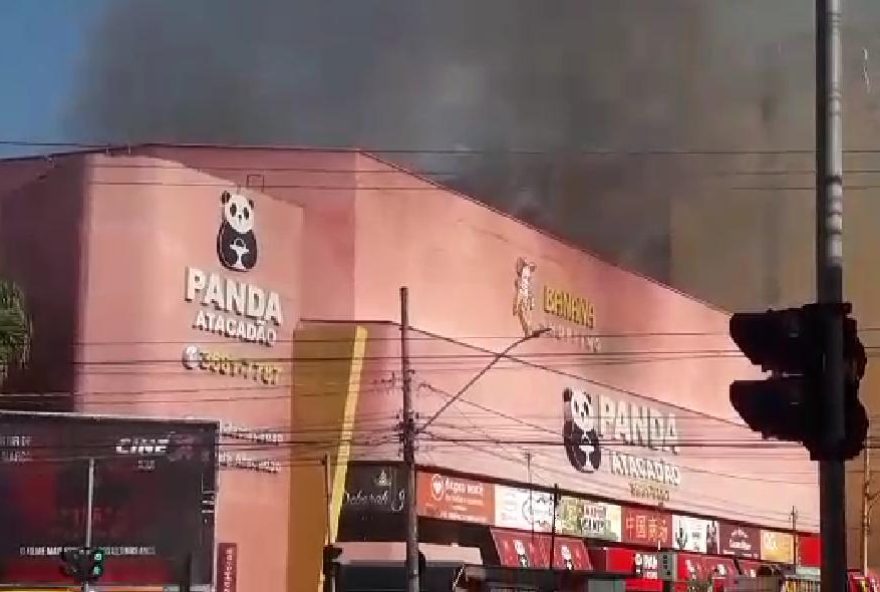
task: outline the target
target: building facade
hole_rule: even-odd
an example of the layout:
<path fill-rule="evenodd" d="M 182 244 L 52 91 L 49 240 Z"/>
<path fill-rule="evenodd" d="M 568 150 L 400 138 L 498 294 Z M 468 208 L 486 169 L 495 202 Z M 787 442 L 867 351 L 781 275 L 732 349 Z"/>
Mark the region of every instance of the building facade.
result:
<path fill-rule="evenodd" d="M 535 229 L 360 152 L 147 146 L 139 148 L 4 162 L 0 196 L 0 274 L 23 287 L 34 322 L 34 347 L 28 366 L 7 381 L 7 407 L 219 419 L 222 426 L 216 541 L 236 567 L 217 567 L 217 578 L 234 573 L 239 589 L 310 590 L 320 585 L 321 549 L 328 537 L 351 545 L 345 553 L 373 559 L 398 553 L 401 536 L 398 423 L 401 403 L 400 286 L 409 287 L 410 349 L 415 407 L 420 423 L 417 457 L 420 468 L 417 500 L 429 559 L 539 566 L 550 557 L 554 486 L 560 493 L 555 512 L 560 542 L 571 565 L 587 569 L 653 564 L 657 549 L 678 549 L 685 575 L 733 570 L 729 557 L 813 567 L 819 514 L 814 467 L 797 447 L 770 447 L 740 424 L 727 399 L 728 383 L 756 375 L 727 337 L 727 314 L 666 287 L 608 264 Z"/>

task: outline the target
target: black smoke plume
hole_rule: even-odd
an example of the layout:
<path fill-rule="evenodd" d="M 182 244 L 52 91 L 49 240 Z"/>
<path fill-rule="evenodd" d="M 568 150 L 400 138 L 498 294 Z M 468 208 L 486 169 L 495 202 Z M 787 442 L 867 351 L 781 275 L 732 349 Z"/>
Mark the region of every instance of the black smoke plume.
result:
<path fill-rule="evenodd" d="M 675 200 L 726 199 L 718 171 L 778 165 L 753 159 L 583 154 L 584 150 L 633 151 L 709 148 L 765 149 L 769 146 L 809 146 L 812 140 L 812 4 L 791 0 L 721 2 L 702 0 L 255 0 L 188 0 L 184 2 L 114 0 L 93 33 L 70 118 L 71 129 L 79 137 L 136 143 L 145 141 L 348 146 L 413 152 L 389 157 L 663 281 L 676 280 L 670 261 L 670 221 Z M 864 24 L 870 12 L 880 12 L 864 0 L 847 3 L 850 21 Z M 429 151 L 463 149 L 467 152 L 453 155 Z"/>

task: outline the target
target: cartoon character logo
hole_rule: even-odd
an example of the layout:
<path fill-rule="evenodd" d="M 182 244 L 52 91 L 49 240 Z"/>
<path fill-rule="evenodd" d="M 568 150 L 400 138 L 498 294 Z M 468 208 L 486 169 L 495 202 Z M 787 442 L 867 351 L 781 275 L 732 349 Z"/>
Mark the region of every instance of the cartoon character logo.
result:
<path fill-rule="evenodd" d="M 575 469 L 584 473 L 592 473 L 598 470 L 601 464 L 602 454 L 594 419 L 593 401 L 591 395 L 583 391 L 566 388 L 563 393 L 564 416 L 563 435 L 564 448 L 570 462 Z"/>
<path fill-rule="evenodd" d="M 525 335 L 529 335 L 533 333 L 534 329 L 532 325 L 532 311 L 534 310 L 535 302 L 533 290 L 533 279 L 536 268 L 536 264 L 528 261 L 521 257 L 517 261 L 516 265 L 515 296 L 513 304 L 513 315 L 517 317 L 520 322 Z"/>
<path fill-rule="evenodd" d="M 254 201 L 240 194 L 224 191 L 221 196 L 221 223 L 217 237 L 217 250 L 220 262 L 228 269 L 241 272 L 248 271 L 254 267 L 257 261 L 257 240 L 254 232 L 255 220 Z"/>
<path fill-rule="evenodd" d="M 573 557 L 570 549 L 567 545 L 563 544 L 560 547 L 560 551 L 563 561 L 564 569 L 569 570 L 574 570 Z"/>
<path fill-rule="evenodd" d="M 517 555 L 517 559 L 521 567 L 529 567 L 529 560 L 526 551 L 525 546 L 521 540 L 515 538 L 514 542 L 514 548 Z"/>

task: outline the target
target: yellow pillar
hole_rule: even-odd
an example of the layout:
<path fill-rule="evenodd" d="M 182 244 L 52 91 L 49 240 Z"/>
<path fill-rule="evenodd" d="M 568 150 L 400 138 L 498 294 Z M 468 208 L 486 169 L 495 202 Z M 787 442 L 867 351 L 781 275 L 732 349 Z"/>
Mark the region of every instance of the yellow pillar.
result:
<path fill-rule="evenodd" d="M 319 591 L 322 583 L 322 549 L 327 540 L 335 542 L 355 421 L 367 335 L 366 328 L 355 325 L 326 324 L 307 327 L 297 333 L 294 342 L 291 431 L 294 443 L 291 447 L 291 471 L 288 576 L 288 592 Z M 328 475 L 321 463 L 325 455 L 329 458 Z"/>

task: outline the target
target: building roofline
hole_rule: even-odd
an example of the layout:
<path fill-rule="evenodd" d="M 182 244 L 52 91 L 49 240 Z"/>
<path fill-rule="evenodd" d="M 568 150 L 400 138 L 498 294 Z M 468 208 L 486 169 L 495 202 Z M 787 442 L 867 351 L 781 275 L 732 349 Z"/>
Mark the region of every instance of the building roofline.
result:
<path fill-rule="evenodd" d="M 640 272 L 620 264 L 609 261 L 596 252 L 558 235 L 546 229 L 533 224 L 469 195 L 439 183 L 419 173 L 412 171 L 401 165 L 388 161 L 372 152 L 360 150 L 360 154 L 365 156 L 428 184 L 440 190 L 448 192 L 520 224 L 546 237 L 595 259 L 606 265 L 610 266 L 666 289 L 717 312 L 729 315 L 730 311 L 655 279 Z"/>
<path fill-rule="evenodd" d="M 595 259 L 607 265 L 642 279 L 722 314 L 731 314 L 728 310 L 621 264 L 608 261 L 596 252 L 543 228 L 528 222 L 474 197 L 437 182 L 420 173 L 413 171 L 402 165 L 390 161 L 375 152 L 357 147 L 326 147 L 291 145 L 268 145 L 160 142 L 147 142 L 134 144 L 36 143 L 27 145 L 48 147 L 55 146 L 72 148 L 64 152 L 41 154 L 0 159 L 0 162 L 10 162 L 123 151 L 131 153 L 147 150 L 168 148 L 238 150 L 251 150 L 336 153 L 343 154 L 359 154 L 421 181 L 439 190 L 444 191 L 524 226 L 543 236 Z"/>

